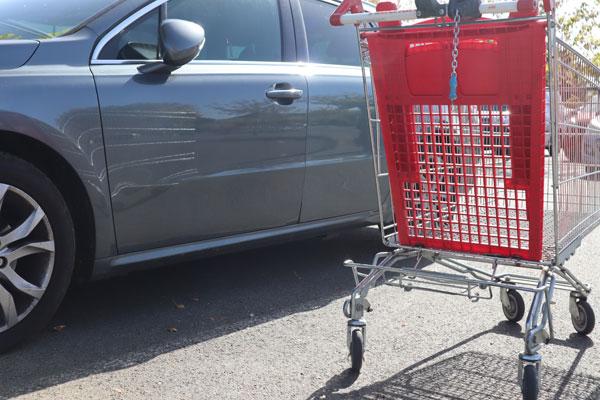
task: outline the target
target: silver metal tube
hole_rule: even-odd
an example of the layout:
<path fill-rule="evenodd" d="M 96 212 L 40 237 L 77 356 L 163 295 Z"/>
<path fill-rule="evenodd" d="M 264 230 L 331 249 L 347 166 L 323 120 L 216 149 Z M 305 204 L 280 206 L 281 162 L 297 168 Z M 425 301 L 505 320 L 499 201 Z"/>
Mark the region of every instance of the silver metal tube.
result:
<path fill-rule="evenodd" d="M 492 279 L 492 275 L 475 269 L 476 268 L 466 268 L 461 265 L 452 265 L 453 263 L 441 260 L 438 260 L 437 263 L 450 269 L 463 273 L 468 274 L 479 280 Z"/>
<path fill-rule="evenodd" d="M 396 11 L 391 11 L 372 13 L 350 13 L 341 16 L 340 21 L 342 25 L 355 25 L 371 23 L 398 21 L 406 21 L 420 19 L 416 10 L 398 10 Z M 501 2 L 493 4 L 482 4 L 479 9 L 481 14 L 498 14 L 516 12 L 518 11 L 518 1 L 509 1 L 507 2 Z"/>
<path fill-rule="evenodd" d="M 437 262 L 438 259 L 445 259 L 449 258 L 451 259 L 486 263 L 509 266 L 515 266 L 523 268 L 538 269 L 551 265 L 551 263 L 527 261 L 509 258 L 495 257 L 474 254 L 460 253 L 447 251 L 431 250 L 402 246 L 401 249 L 417 251 L 422 252 L 423 256 L 429 259 L 433 262 Z"/>
<path fill-rule="evenodd" d="M 363 90 L 365 95 L 365 99 L 370 135 L 371 146 L 373 161 L 373 165 L 378 203 L 379 218 L 382 240 L 385 244 L 386 239 L 385 234 L 385 225 L 381 191 L 379 179 L 378 160 L 379 155 L 377 154 L 376 147 L 376 141 L 374 135 L 379 133 L 374 132 L 373 127 L 373 117 L 371 107 L 369 85 L 367 79 L 366 68 L 371 68 L 366 65 L 363 52 L 364 51 L 369 51 L 362 49 L 361 39 L 361 35 L 358 25 L 356 31 L 360 57 L 363 82 Z M 376 101 L 373 84 L 371 86 L 376 109 Z M 377 114 L 376 119 L 379 119 Z"/>
<path fill-rule="evenodd" d="M 561 266 L 554 272 L 566 280 L 581 294 L 587 297 L 590 292 L 590 288 L 581 282 L 569 269 L 563 266 Z"/>
<path fill-rule="evenodd" d="M 558 138 L 557 115 L 558 105 L 558 97 L 557 93 L 558 87 L 555 76 L 556 72 L 556 61 L 557 57 L 556 48 L 556 30 L 555 13 L 553 9 L 547 16 L 548 20 L 548 56 L 550 99 L 550 118 L 552 157 L 552 181 L 553 201 L 554 205 L 553 210 L 553 230 L 555 254 L 555 265 L 558 260 L 559 223 L 558 214 L 559 210 L 558 203 L 559 179 L 559 160 L 560 146 Z"/>
<path fill-rule="evenodd" d="M 368 25 L 360 27 L 361 32 L 385 31 L 408 30 L 417 28 L 421 29 L 426 28 L 446 28 L 453 27 L 453 23 L 447 22 L 436 22 L 438 23 L 424 24 L 389 26 L 376 26 Z M 542 20 L 546 20 L 547 16 L 534 16 L 530 17 L 510 18 L 494 19 L 493 22 L 498 23 L 502 22 L 511 23 L 528 22 Z M 463 26 L 468 25 L 482 25 L 489 24 L 491 20 L 468 20 L 460 22 Z"/>
<path fill-rule="evenodd" d="M 546 319 L 544 315 L 542 318 L 542 323 L 538 323 L 546 291 L 549 287 L 547 282 L 549 277 L 548 271 L 543 270 L 538 285 L 538 289 L 543 288 L 543 290 L 537 291 L 534 297 L 526 323 L 525 346 L 525 353 L 531 355 L 536 354 L 542 345 L 535 343 L 535 335 L 544 329 Z"/>
<path fill-rule="evenodd" d="M 547 287 L 546 285 L 528 286 L 522 286 L 489 280 L 470 279 L 465 276 L 456 275 L 438 272 L 421 270 L 417 270 L 410 268 L 403 268 L 384 266 L 378 266 L 369 264 L 351 263 L 346 263 L 345 266 L 353 268 L 364 269 L 370 269 L 371 271 L 388 272 L 398 274 L 408 278 L 413 277 L 424 279 L 428 279 L 435 282 L 454 284 L 458 283 L 464 285 L 468 284 L 474 287 L 479 287 L 483 286 L 517 290 L 534 293 L 545 291 Z M 373 277 L 378 276 L 375 280 L 382 276 L 381 274 L 374 274 L 372 273 L 356 287 L 355 291 L 362 291 L 365 286 L 369 286 L 374 282 Z"/>

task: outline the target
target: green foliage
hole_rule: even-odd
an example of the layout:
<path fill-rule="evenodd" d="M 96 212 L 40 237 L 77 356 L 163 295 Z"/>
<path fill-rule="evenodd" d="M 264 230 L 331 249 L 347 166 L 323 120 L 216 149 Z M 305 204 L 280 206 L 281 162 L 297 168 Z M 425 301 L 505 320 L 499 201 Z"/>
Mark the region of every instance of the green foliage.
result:
<path fill-rule="evenodd" d="M 54 38 L 62 36 L 71 30 L 72 29 L 68 28 L 55 32 L 47 33 L 45 38 L 51 39 Z"/>
<path fill-rule="evenodd" d="M 22 38 L 18 35 L 11 33 L 8 33 L 4 34 L 0 34 L 0 40 L 13 40 L 20 39 Z"/>
<path fill-rule="evenodd" d="M 569 43 L 583 50 L 584 54 L 596 64 L 600 66 L 600 0 L 583 0 L 574 7 L 568 7 L 566 11 L 561 14 L 561 8 L 559 4 L 558 16 L 559 24 L 565 40 Z"/>
<path fill-rule="evenodd" d="M 64 29 L 56 32 L 52 32 L 44 34 L 42 31 L 40 34 L 39 39 L 50 39 L 62 36 L 63 35 L 69 31 L 71 29 Z M 3 33 L 5 34 L 0 34 L 0 40 L 12 40 L 25 39 L 21 36 L 13 33 Z"/>

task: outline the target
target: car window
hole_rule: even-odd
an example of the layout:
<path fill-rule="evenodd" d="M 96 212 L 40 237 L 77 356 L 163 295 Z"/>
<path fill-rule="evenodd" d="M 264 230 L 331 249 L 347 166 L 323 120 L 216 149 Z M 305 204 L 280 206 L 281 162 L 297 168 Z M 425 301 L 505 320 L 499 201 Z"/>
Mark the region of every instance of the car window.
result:
<path fill-rule="evenodd" d="M 195 22 L 203 26 L 206 34 L 206 40 L 205 47 L 197 59 L 206 60 L 278 61 L 282 61 L 282 52 L 281 31 L 278 0 L 170 0 L 168 4 L 167 13 L 168 18 L 185 19 Z"/>
<path fill-rule="evenodd" d="M 360 61 L 356 33 L 354 26 L 346 26 L 334 27 L 329 23 L 329 18 L 336 8 L 335 6 L 318 0 L 302 0 L 301 5 L 305 23 L 309 52 L 310 63 L 336 64 L 358 66 L 360 65 Z"/>
<path fill-rule="evenodd" d="M 164 11 L 166 18 L 181 19 L 191 21 L 202 25 L 205 31 L 206 39 L 205 46 L 197 59 L 204 60 L 265 61 L 282 61 L 282 44 L 278 0 L 169 0 Z M 152 60 L 160 58 L 158 44 L 159 11 L 156 9 L 127 28 L 110 40 L 100 53 L 100 59 L 138 60 Z"/>
<path fill-rule="evenodd" d="M 154 60 L 159 59 L 158 48 L 159 9 L 155 9 L 130 25 L 110 40 L 101 51 L 98 59 L 135 60 Z"/>

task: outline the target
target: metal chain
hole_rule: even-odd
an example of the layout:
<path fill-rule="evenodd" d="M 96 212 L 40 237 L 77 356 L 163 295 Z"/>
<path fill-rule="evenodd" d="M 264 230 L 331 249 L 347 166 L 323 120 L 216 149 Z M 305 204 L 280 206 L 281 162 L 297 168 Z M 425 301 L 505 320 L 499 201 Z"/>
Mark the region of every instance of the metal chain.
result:
<path fill-rule="evenodd" d="M 454 19 L 454 35 L 453 39 L 452 60 L 451 64 L 452 70 L 450 81 L 450 94 L 449 98 L 453 106 L 455 100 L 458 98 L 457 91 L 458 80 L 457 73 L 458 64 L 459 46 L 460 24 L 461 20 L 461 16 L 459 10 L 457 10 Z"/>
<path fill-rule="evenodd" d="M 452 74 L 456 74 L 457 69 L 458 65 L 459 45 L 459 37 L 461 26 L 460 28 L 461 17 L 459 12 L 457 9 L 454 21 L 454 36 L 453 40 L 452 61 Z"/>

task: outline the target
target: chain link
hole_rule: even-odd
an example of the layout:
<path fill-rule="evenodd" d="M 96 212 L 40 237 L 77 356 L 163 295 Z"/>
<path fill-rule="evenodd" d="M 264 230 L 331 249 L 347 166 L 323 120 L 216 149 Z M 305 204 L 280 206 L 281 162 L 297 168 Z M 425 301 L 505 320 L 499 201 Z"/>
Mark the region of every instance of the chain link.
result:
<path fill-rule="evenodd" d="M 454 36 L 453 40 L 452 61 L 452 74 L 456 74 L 458 66 L 459 44 L 460 27 L 461 17 L 459 12 L 457 9 L 454 21 Z"/>
<path fill-rule="evenodd" d="M 457 70 L 458 66 L 459 44 L 460 26 L 461 16 L 459 11 L 457 10 L 455 15 L 454 22 L 454 35 L 453 40 L 452 59 L 451 66 L 452 72 L 450 78 L 450 93 L 449 98 L 453 106 L 455 99 L 456 101 L 458 97 L 457 92 L 458 81 Z"/>

